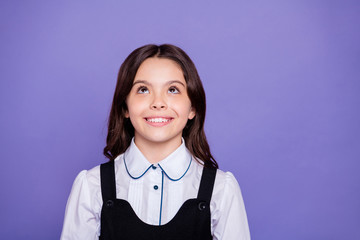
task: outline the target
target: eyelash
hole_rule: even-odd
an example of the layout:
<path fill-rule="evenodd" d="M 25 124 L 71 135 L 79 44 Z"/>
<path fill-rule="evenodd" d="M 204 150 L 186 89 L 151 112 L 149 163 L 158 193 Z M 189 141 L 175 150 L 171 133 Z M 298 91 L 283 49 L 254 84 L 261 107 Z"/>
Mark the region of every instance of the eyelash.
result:
<path fill-rule="evenodd" d="M 149 92 L 148 88 L 145 86 L 139 86 L 137 89 L 137 93 L 142 94 L 146 93 L 143 91 L 147 91 L 147 93 Z M 172 87 L 169 87 L 168 92 L 174 94 L 179 94 L 180 92 L 178 88 L 174 86 L 170 86 Z"/>
<path fill-rule="evenodd" d="M 176 94 L 180 93 L 179 89 L 177 87 L 173 86 L 171 86 L 168 91 L 169 92 L 175 94 Z M 176 92 L 175 93 L 170 91 L 175 90 Z"/>
<path fill-rule="evenodd" d="M 149 91 L 147 87 L 145 86 L 139 86 L 137 90 L 137 93 L 144 94 L 143 90 L 144 91 L 145 90 Z"/>

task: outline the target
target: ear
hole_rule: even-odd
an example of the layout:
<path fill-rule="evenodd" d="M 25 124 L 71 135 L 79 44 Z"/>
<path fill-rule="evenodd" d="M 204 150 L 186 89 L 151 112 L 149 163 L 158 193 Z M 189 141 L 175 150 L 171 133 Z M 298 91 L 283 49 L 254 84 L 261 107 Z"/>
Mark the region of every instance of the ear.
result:
<path fill-rule="evenodd" d="M 195 109 L 192 107 L 191 107 L 188 117 L 189 120 L 191 120 L 195 117 L 196 113 Z"/>
<path fill-rule="evenodd" d="M 125 118 L 129 118 L 130 116 L 129 115 L 129 111 L 127 109 L 123 111 L 125 111 L 124 117 L 125 115 Z"/>

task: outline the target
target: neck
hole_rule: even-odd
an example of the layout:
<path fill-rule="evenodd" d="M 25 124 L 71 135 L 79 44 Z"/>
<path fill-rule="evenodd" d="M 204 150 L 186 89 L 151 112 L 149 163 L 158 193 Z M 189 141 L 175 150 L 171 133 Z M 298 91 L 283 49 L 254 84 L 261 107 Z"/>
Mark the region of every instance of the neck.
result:
<path fill-rule="evenodd" d="M 146 139 L 138 138 L 137 139 L 135 135 L 135 140 L 134 138 L 135 143 L 138 148 L 149 162 L 153 164 L 159 162 L 168 156 L 178 148 L 181 144 L 181 136 L 180 138 L 176 138 L 169 141 L 163 142 L 157 142 L 147 141 Z"/>

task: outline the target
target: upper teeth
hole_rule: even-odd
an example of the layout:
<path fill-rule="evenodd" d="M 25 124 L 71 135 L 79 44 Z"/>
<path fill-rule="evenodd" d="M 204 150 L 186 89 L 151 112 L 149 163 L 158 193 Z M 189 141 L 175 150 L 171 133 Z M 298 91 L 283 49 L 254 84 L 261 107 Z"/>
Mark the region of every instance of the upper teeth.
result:
<path fill-rule="evenodd" d="M 158 122 L 156 123 L 161 122 L 165 122 L 169 121 L 169 119 L 161 118 L 148 118 L 147 121 L 152 122 Z"/>

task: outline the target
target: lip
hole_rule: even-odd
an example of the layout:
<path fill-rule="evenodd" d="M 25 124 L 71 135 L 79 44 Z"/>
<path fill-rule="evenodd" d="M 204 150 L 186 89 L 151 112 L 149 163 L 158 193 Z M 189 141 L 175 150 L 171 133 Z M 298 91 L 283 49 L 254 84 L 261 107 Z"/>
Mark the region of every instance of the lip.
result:
<path fill-rule="evenodd" d="M 158 127 L 166 126 L 167 125 L 173 121 L 171 120 L 175 119 L 171 117 L 159 116 L 152 116 L 150 117 L 146 117 L 144 118 L 145 122 L 151 126 Z"/>

